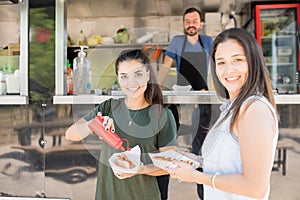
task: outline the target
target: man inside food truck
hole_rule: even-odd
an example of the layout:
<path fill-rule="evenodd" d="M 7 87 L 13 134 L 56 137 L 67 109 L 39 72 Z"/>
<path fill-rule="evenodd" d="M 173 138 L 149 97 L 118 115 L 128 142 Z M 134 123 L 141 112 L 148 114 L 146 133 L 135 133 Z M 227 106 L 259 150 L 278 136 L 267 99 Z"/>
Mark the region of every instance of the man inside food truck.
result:
<path fill-rule="evenodd" d="M 173 37 L 165 53 L 165 57 L 163 65 L 160 69 L 158 76 L 158 81 L 161 85 L 166 80 L 168 73 L 175 59 L 176 62 L 177 80 L 177 85 L 182 86 L 191 85 L 193 90 L 198 91 L 208 91 L 207 80 L 210 47 L 213 41 L 212 37 L 200 34 L 199 31 L 203 29 L 204 24 L 202 14 L 198 9 L 192 7 L 187 9 L 186 9 L 183 15 L 183 21 L 184 35 L 177 35 Z M 208 131 L 211 117 L 211 105 L 206 104 L 204 105 L 199 105 L 194 112 L 192 122 L 196 123 L 197 129 L 193 135 L 192 148 L 192 152 L 199 155 L 202 144 Z M 203 186 L 198 184 L 197 188 L 198 196 L 203 200 Z"/>

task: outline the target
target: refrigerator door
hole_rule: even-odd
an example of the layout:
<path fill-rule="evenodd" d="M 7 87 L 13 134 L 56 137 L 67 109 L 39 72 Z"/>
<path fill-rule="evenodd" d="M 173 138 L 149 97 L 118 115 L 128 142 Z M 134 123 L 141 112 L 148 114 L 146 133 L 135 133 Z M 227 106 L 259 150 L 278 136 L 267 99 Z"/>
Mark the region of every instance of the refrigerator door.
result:
<path fill-rule="evenodd" d="M 266 63 L 270 73 L 270 77 L 272 81 L 273 89 L 276 89 L 280 93 L 297 93 L 297 72 L 299 69 L 299 52 L 297 42 L 297 34 L 299 19 L 299 4 L 276 4 L 272 5 L 256 5 L 256 36 L 262 47 Z"/>

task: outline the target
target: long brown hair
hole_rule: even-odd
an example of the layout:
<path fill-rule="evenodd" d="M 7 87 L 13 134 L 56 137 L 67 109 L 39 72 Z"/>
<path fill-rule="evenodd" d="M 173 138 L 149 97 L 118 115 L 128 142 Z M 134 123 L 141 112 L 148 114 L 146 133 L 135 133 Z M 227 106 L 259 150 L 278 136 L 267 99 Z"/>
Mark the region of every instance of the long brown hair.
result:
<path fill-rule="evenodd" d="M 150 72 L 150 78 L 148 82 L 147 83 L 147 88 L 144 94 L 145 99 L 150 105 L 154 105 L 157 104 L 163 106 L 163 97 L 161 89 L 157 81 L 156 77 L 150 64 L 150 61 L 148 57 L 142 50 L 138 49 L 135 49 L 131 50 L 125 50 L 121 52 L 116 61 L 115 67 L 115 71 L 118 76 L 118 67 L 121 62 L 129 60 L 137 60 L 141 62 Z"/>
<path fill-rule="evenodd" d="M 212 46 L 211 53 L 211 67 L 212 77 L 216 91 L 219 97 L 225 99 L 229 99 L 229 94 L 226 88 L 222 84 L 218 78 L 216 73 L 215 56 L 216 50 L 219 44 L 224 42 L 230 39 L 237 41 L 241 46 L 244 50 L 245 55 L 247 59 L 248 67 L 248 75 L 247 79 L 240 92 L 232 104 L 229 110 L 233 111 L 233 115 L 232 120 L 230 126 L 232 129 L 233 123 L 237 120 L 240 109 L 244 101 L 249 97 L 255 95 L 263 96 L 268 99 L 275 109 L 276 111 L 276 106 L 272 90 L 271 82 L 268 69 L 267 69 L 261 48 L 254 37 L 249 33 L 242 29 L 238 28 L 232 28 L 224 31 L 217 36 L 214 41 Z M 224 119 L 225 119 L 229 116 L 229 112 L 228 112 Z"/>

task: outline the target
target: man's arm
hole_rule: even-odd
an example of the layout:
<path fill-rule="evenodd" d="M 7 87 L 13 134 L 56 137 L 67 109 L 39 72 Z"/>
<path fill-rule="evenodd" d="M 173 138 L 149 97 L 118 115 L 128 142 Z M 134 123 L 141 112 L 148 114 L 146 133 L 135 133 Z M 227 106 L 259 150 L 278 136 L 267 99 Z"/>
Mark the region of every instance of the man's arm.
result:
<path fill-rule="evenodd" d="M 164 61 L 163 65 L 160 68 L 158 76 L 158 83 L 162 85 L 163 83 L 166 79 L 169 71 L 173 63 L 173 59 L 170 57 L 166 55 Z"/>

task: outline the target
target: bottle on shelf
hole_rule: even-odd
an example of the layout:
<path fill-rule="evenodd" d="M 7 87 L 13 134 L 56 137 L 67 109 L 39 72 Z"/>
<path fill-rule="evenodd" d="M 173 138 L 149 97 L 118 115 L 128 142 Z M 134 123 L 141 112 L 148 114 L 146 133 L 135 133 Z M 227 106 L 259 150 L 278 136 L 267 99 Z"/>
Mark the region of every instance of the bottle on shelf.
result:
<path fill-rule="evenodd" d="M 9 68 L 7 64 L 6 63 L 3 65 L 3 69 L 1 70 L 3 70 L 3 74 L 5 74 L 5 75 L 9 73 Z"/>
<path fill-rule="evenodd" d="M 119 89 L 118 85 L 118 81 L 116 80 L 115 80 L 112 86 L 111 90 L 114 91 L 118 91 Z"/>
<path fill-rule="evenodd" d="M 76 50 L 74 51 L 79 51 L 78 56 L 79 57 L 74 58 L 73 63 L 74 86 L 74 94 L 78 95 L 81 94 L 90 94 L 91 88 L 91 69 L 90 62 L 86 56 L 86 51 L 85 53 L 84 48 L 89 48 L 86 46 L 80 46 L 80 50 Z"/>
<path fill-rule="evenodd" d="M 129 36 L 126 28 L 123 29 L 122 42 L 124 44 L 128 44 L 129 40 Z"/>
<path fill-rule="evenodd" d="M 87 45 L 87 39 L 85 35 L 84 34 L 83 30 L 81 28 L 80 32 L 79 37 L 77 41 L 77 44 L 80 45 Z"/>
<path fill-rule="evenodd" d="M 117 31 L 116 41 L 117 43 L 121 43 L 125 44 L 129 43 L 129 35 L 127 29 L 124 25 L 121 25 L 119 29 Z"/>
<path fill-rule="evenodd" d="M 119 29 L 117 31 L 116 42 L 118 43 L 122 43 L 124 30 L 124 25 L 121 25 Z"/>
<path fill-rule="evenodd" d="M 0 71 L 0 95 L 5 95 L 7 94 L 7 90 L 6 77 L 5 73 L 2 71 Z"/>
<path fill-rule="evenodd" d="M 10 76 L 8 64 L 7 66 L 6 62 L 3 66 L 2 71 L 3 69 L 1 76 L 0 74 L 1 88 L 0 94 L 2 95 L 6 95 L 7 93 L 7 80 L 8 76 Z"/>
<path fill-rule="evenodd" d="M 9 69 L 7 74 L 6 75 L 7 94 L 11 95 L 20 94 L 20 74 L 19 70 L 15 70 L 15 68 L 12 64 Z"/>
<path fill-rule="evenodd" d="M 71 67 L 71 63 L 70 65 L 69 60 L 67 60 L 67 68 L 66 72 L 67 70 L 66 76 L 67 74 L 67 95 L 73 95 L 74 93 L 74 80 L 73 69 Z"/>

